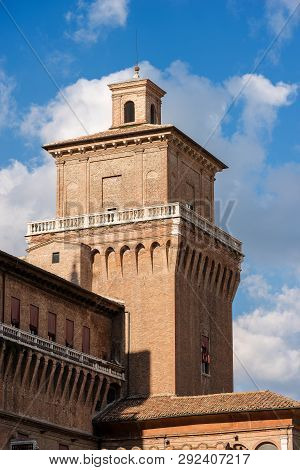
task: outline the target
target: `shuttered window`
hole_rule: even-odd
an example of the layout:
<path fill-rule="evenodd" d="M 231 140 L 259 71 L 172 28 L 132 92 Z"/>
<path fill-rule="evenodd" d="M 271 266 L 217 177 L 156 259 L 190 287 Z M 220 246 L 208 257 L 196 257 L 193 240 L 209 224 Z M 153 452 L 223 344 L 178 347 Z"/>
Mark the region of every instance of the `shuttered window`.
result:
<path fill-rule="evenodd" d="M 72 348 L 73 348 L 74 336 L 74 321 L 67 319 L 66 320 L 66 346 Z"/>
<path fill-rule="evenodd" d="M 48 313 L 48 336 L 50 340 L 55 341 L 56 341 L 56 314 L 49 312 Z"/>
<path fill-rule="evenodd" d="M 83 328 L 82 343 L 82 351 L 87 354 L 91 353 L 90 352 L 90 328 L 84 326 Z"/>
<path fill-rule="evenodd" d="M 30 305 L 30 329 L 31 333 L 37 335 L 38 333 L 39 312 L 39 308 L 38 307 L 34 305 Z"/>
<path fill-rule="evenodd" d="M 18 328 L 20 327 L 20 301 L 18 298 L 12 297 L 11 298 L 11 321 L 12 325 Z"/>

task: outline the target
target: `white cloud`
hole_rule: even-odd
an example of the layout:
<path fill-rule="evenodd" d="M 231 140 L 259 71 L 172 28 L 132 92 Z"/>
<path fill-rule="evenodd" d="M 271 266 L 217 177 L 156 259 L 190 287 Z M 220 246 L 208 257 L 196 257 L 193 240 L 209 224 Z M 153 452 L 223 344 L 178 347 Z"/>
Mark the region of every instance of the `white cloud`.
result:
<path fill-rule="evenodd" d="M 245 106 L 242 115 L 242 119 L 245 130 L 248 134 L 258 133 L 261 128 L 267 131 L 271 130 L 277 115 L 277 109 L 282 106 L 286 106 L 290 104 L 294 98 L 298 88 L 296 84 L 289 84 L 281 82 L 274 84 L 268 79 L 261 75 L 253 74 L 246 74 L 241 77 L 234 77 L 227 82 L 228 89 L 233 98 L 240 95 L 240 99 L 245 100 Z"/>
<path fill-rule="evenodd" d="M 114 81 L 123 80 L 128 79 L 132 74 L 132 70 L 128 69 L 120 72 L 111 74 L 100 79 L 89 80 L 82 78 L 73 84 L 67 87 L 45 106 L 32 105 L 31 109 L 21 125 L 21 129 L 24 135 L 31 138 L 38 137 L 44 143 L 64 139 L 95 132 L 108 128 L 111 124 L 111 99 L 107 84 Z"/>
<path fill-rule="evenodd" d="M 12 161 L 8 167 L 0 170 L 0 249 L 15 254 L 20 255 L 24 254 L 25 242 L 24 238 L 27 222 L 47 218 L 53 215 L 55 204 L 55 187 L 54 183 L 55 179 L 55 169 L 50 157 L 47 156 L 39 167 L 30 169 L 23 164 L 17 161 Z"/>
<path fill-rule="evenodd" d="M 259 389 L 272 388 L 286 394 L 297 396 L 300 384 L 300 349 L 299 345 L 300 331 L 300 288 L 292 288 L 284 287 L 274 295 L 268 306 L 264 308 L 260 307 L 247 314 L 240 316 L 234 323 L 235 374 L 235 382 L 238 389 L 245 389 L 254 388 L 253 380 Z"/>
<path fill-rule="evenodd" d="M 270 295 L 270 286 L 261 274 L 251 274 L 247 276 L 242 280 L 242 285 L 243 287 L 247 292 L 249 296 L 255 299 L 269 299 Z"/>
<path fill-rule="evenodd" d="M 266 0 L 266 5 L 265 16 L 268 29 L 274 38 L 276 37 L 276 41 L 269 53 L 270 58 L 276 63 L 279 59 L 279 51 L 285 41 L 289 40 L 292 36 L 294 31 L 300 22 L 300 9 L 299 0 Z"/>
<path fill-rule="evenodd" d="M 127 21 L 129 0 L 95 0 L 91 2 L 80 0 L 77 3 L 77 7 L 75 12 L 69 11 L 66 15 L 66 20 L 71 24 L 75 24 L 75 30 L 69 34 L 76 42 L 80 42 L 91 43 L 96 42 L 100 34 L 104 28 L 111 28 L 125 25 Z"/>
<path fill-rule="evenodd" d="M 269 28 L 273 34 L 278 34 L 282 31 L 282 38 L 289 38 L 292 33 L 294 28 L 297 24 L 299 22 L 300 16 L 299 0 L 266 0 L 266 11 L 268 24 Z M 291 20 L 288 23 L 288 19 L 292 16 Z M 282 30 L 283 26 L 284 28 L 283 32 Z"/>
<path fill-rule="evenodd" d="M 15 86 L 14 80 L 7 76 L 4 71 L 0 68 L 0 130 L 6 127 L 13 125 L 14 121 L 15 111 L 15 102 L 12 94 Z"/>

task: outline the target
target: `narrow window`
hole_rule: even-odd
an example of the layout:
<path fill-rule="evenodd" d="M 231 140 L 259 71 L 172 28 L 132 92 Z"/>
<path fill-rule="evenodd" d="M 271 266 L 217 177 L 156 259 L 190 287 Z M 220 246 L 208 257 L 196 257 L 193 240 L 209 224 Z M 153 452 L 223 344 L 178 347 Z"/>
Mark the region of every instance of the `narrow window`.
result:
<path fill-rule="evenodd" d="M 210 369 L 210 363 L 209 344 L 209 337 L 204 335 L 202 335 L 201 347 L 202 359 L 202 373 L 205 374 L 209 375 Z"/>
<path fill-rule="evenodd" d="M 150 111 L 150 123 L 152 124 L 156 124 L 157 121 L 156 116 L 156 109 L 154 104 L 151 104 Z"/>
<path fill-rule="evenodd" d="M 83 327 L 82 342 L 82 350 L 84 353 L 89 354 L 90 352 L 90 328 L 89 328 L 85 326 Z"/>
<path fill-rule="evenodd" d="M 48 313 L 48 336 L 49 340 L 55 342 L 56 340 L 56 314 L 49 312 Z"/>
<path fill-rule="evenodd" d="M 18 298 L 12 297 L 11 298 L 11 324 L 17 328 L 21 327 L 20 326 L 20 301 Z"/>
<path fill-rule="evenodd" d="M 134 101 L 127 101 L 124 106 L 124 123 L 128 123 L 136 121 L 135 120 L 135 106 L 133 102 Z"/>
<path fill-rule="evenodd" d="M 36 335 L 38 334 L 39 313 L 39 308 L 34 305 L 30 305 L 30 324 L 29 326 L 31 334 Z"/>
<path fill-rule="evenodd" d="M 60 261 L 60 254 L 59 252 L 55 252 L 53 253 L 52 254 L 52 264 L 59 263 Z"/>
<path fill-rule="evenodd" d="M 66 346 L 70 348 L 73 348 L 74 336 L 74 321 L 67 319 L 66 320 Z"/>

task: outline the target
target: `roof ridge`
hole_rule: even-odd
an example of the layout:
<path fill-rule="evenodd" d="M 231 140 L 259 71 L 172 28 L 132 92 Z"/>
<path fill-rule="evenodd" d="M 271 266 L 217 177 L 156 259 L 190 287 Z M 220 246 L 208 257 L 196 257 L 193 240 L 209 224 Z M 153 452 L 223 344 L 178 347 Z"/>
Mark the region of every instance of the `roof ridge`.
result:
<path fill-rule="evenodd" d="M 216 393 L 197 395 L 181 395 L 183 396 L 177 395 L 172 395 L 171 398 L 195 398 L 215 396 L 226 395 L 231 395 L 246 394 L 265 393 L 269 391 L 270 390 L 259 390 L 255 391 L 244 391 L 224 392 Z M 165 395 L 166 397 L 168 396 L 166 395 Z"/>

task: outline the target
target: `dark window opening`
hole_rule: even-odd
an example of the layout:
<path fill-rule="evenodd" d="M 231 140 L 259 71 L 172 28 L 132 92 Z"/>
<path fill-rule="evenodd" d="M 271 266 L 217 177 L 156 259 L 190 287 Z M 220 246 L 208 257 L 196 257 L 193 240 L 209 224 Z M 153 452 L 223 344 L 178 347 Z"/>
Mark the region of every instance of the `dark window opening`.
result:
<path fill-rule="evenodd" d="M 38 330 L 39 314 L 39 308 L 34 305 L 30 305 L 30 323 L 29 327 L 31 334 L 36 335 L 38 334 Z"/>
<path fill-rule="evenodd" d="M 48 313 L 48 339 L 51 341 L 56 342 L 56 314 L 49 312 Z"/>
<path fill-rule="evenodd" d="M 155 124 L 157 123 L 156 108 L 154 104 L 151 104 L 150 111 L 150 122 L 151 124 Z"/>
<path fill-rule="evenodd" d="M 112 384 L 109 389 L 107 395 L 107 404 L 113 403 L 115 401 L 120 397 L 120 387 L 116 384 Z"/>
<path fill-rule="evenodd" d="M 202 335 L 201 347 L 202 361 L 202 373 L 208 375 L 209 375 L 210 371 L 210 362 L 209 343 L 209 337 Z"/>
<path fill-rule="evenodd" d="M 59 263 L 60 261 L 60 254 L 59 252 L 55 252 L 53 253 L 52 254 L 52 264 Z"/>
<path fill-rule="evenodd" d="M 20 326 L 20 301 L 18 298 L 12 297 L 11 298 L 11 323 L 14 327 L 19 328 Z"/>
<path fill-rule="evenodd" d="M 85 326 L 83 327 L 82 338 L 82 349 L 83 353 L 90 354 L 90 328 L 89 328 Z"/>
<path fill-rule="evenodd" d="M 127 101 L 124 106 L 124 123 L 128 123 L 136 121 L 135 120 L 135 106 L 133 102 L 134 101 Z"/>
<path fill-rule="evenodd" d="M 73 348 L 74 338 L 74 321 L 67 319 L 66 320 L 66 347 Z"/>

